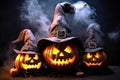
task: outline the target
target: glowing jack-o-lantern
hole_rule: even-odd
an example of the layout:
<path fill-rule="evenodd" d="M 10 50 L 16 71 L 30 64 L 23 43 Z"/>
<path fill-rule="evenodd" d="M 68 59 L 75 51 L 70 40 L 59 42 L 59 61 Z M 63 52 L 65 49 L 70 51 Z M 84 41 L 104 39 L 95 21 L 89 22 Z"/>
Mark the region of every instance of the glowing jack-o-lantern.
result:
<path fill-rule="evenodd" d="M 83 49 L 83 44 L 82 44 L 80 39 L 79 38 L 71 37 L 66 38 L 62 39 L 56 37 L 53 37 L 49 38 L 44 38 L 39 41 L 37 45 L 39 52 L 39 53 L 43 53 L 43 56 L 46 64 L 50 69 L 57 70 L 68 70 L 74 68 L 81 58 L 81 53 Z"/>
<path fill-rule="evenodd" d="M 72 44 L 62 43 L 64 44 L 60 43 L 61 44 L 54 43 L 56 44 L 52 44 L 48 46 L 44 49 L 43 53 L 45 60 L 48 65 L 49 66 L 55 69 L 64 69 L 71 68 L 77 61 L 79 57 L 78 58 L 79 53 L 81 53 L 79 48 L 77 47 L 79 46 L 75 46 L 77 45 L 70 43 Z"/>
<path fill-rule="evenodd" d="M 15 63 L 15 67 L 19 69 L 27 70 L 36 69 L 40 69 L 40 68 L 42 64 L 42 62 L 40 60 L 39 56 L 36 54 L 18 54 L 18 56 L 16 58 Z"/>
<path fill-rule="evenodd" d="M 32 72 L 39 70 L 41 67 L 42 66 L 42 62 L 39 55 L 34 52 L 31 53 L 27 52 L 28 53 L 24 52 L 20 53 L 20 52 L 16 50 L 14 51 L 18 52 L 18 54 L 14 62 L 14 68 L 13 66 L 10 70 L 10 75 L 13 76 L 18 76 L 21 71 L 25 71 L 29 72 L 30 71 L 34 71 Z"/>
<path fill-rule="evenodd" d="M 98 52 L 86 52 L 83 56 L 82 60 L 84 64 L 88 67 L 100 67 L 106 64 L 107 56 L 105 53 L 106 52 L 100 51 L 96 51 Z"/>

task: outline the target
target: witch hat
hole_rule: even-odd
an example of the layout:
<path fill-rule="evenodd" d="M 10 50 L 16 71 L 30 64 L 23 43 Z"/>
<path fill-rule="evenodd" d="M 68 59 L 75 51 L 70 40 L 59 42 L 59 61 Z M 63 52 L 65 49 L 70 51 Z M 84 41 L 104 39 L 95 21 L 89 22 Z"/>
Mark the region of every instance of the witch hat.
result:
<path fill-rule="evenodd" d="M 39 41 L 37 45 L 38 49 L 43 49 L 48 45 L 51 43 L 61 43 L 65 42 L 70 41 L 74 42 L 75 44 L 81 47 L 83 47 L 83 46 L 80 39 L 76 38 L 77 37 L 72 37 L 71 32 L 71 30 L 68 24 L 67 23 L 66 19 L 65 18 L 65 13 L 70 13 L 68 14 L 74 13 L 74 8 L 71 3 L 67 2 L 62 2 L 64 3 L 58 3 L 55 8 L 54 14 L 53 21 L 50 26 L 50 30 L 49 28 L 50 31 L 49 36 L 48 38 L 44 38 L 40 40 Z"/>
<path fill-rule="evenodd" d="M 85 52 L 95 52 L 101 50 L 103 50 L 103 47 L 101 45 L 102 39 L 101 35 L 102 33 L 99 28 L 99 25 L 97 23 L 93 23 L 89 25 L 86 31 L 87 32 L 87 36 L 86 34 L 87 38 L 85 42 L 85 46 L 84 44 L 85 48 Z"/>
<path fill-rule="evenodd" d="M 34 36 L 31 30 L 27 29 L 23 29 L 20 33 L 17 39 L 13 41 L 12 40 L 12 44 L 14 44 L 23 40 L 24 41 L 24 45 L 22 46 L 21 50 L 13 49 L 14 52 L 15 50 L 15 53 L 28 54 L 39 54 L 37 53 L 38 49 L 37 51 L 36 41 Z"/>
<path fill-rule="evenodd" d="M 70 27 L 67 22 L 65 17 L 65 13 L 72 14 L 74 14 L 75 10 L 74 6 L 70 3 L 68 2 L 61 2 L 63 3 L 58 3 L 55 8 L 53 20 L 53 22 L 51 23 L 49 31 L 50 31 L 49 36 L 49 37 L 53 37 L 64 38 L 71 36 L 71 31 Z"/>

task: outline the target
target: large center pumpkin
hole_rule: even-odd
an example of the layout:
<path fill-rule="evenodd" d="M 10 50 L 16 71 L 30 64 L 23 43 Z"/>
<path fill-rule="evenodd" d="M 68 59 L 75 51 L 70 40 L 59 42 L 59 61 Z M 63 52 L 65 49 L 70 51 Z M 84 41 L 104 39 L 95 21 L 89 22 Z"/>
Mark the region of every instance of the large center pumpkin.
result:
<path fill-rule="evenodd" d="M 73 43 L 68 42 L 66 43 L 52 43 L 45 48 L 43 52 L 43 57 L 44 55 L 45 60 L 48 65 L 49 66 L 55 69 L 66 69 L 70 68 L 74 66 L 78 60 L 79 57 L 78 57 L 81 52 L 81 51 L 78 46 Z"/>

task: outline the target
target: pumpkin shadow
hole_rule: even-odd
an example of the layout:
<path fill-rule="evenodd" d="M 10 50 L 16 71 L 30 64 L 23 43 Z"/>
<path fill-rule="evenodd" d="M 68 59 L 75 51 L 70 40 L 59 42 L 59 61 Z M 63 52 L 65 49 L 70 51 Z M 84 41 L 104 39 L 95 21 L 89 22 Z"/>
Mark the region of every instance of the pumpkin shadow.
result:
<path fill-rule="evenodd" d="M 61 77 L 68 76 L 74 73 L 71 71 L 67 71 L 65 70 L 63 71 L 50 69 L 49 68 L 44 71 L 44 76 L 49 77 Z"/>
<path fill-rule="evenodd" d="M 106 66 L 104 67 L 94 67 L 93 69 L 93 67 L 85 69 L 85 75 L 88 76 L 93 76 L 94 74 L 94 76 L 98 75 L 96 76 L 109 75 L 114 74 L 114 71 L 108 67 Z"/>
<path fill-rule="evenodd" d="M 72 68 L 68 70 L 69 69 L 65 70 L 60 70 L 52 69 L 48 67 L 46 69 L 45 67 L 43 71 L 42 69 L 43 72 L 41 76 L 46 77 L 54 78 L 58 78 L 71 77 L 77 77 L 76 74 L 78 72 L 84 72 L 82 70 L 78 70 L 78 68 L 76 69 L 77 68 Z M 79 77 L 84 77 L 84 74 L 81 76 Z"/>

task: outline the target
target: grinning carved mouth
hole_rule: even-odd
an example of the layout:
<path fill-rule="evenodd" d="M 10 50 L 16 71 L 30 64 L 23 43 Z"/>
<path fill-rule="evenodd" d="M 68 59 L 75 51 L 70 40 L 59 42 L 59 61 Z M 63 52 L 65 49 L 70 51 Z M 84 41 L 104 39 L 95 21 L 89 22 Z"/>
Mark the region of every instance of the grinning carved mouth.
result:
<path fill-rule="evenodd" d="M 103 62 L 91 63 L 90 61 L 89 63 L 85 61 L 83 61 L 88 67 L 91 66 L 101 66 L 101 65 Z"/>
<path fill-rule="evenodd" d="M 30 65 L 32 64 L 27 64 L 21 63 L 21 66 L 24 67 L 22 68 L 26 70 L 29 69 L 39 69 L 41 66 L 42 62 L 38 62 L 40 63 L 34 64 Z"/>
<path fill-rule="evenodd" d="M 58 60 L 54 59 L 55 60 L 50 59 L 50 60 L 52 64 L 60 66 L 67 65 L 70 63 L 73 63 L 75 60 L 75 56 L 73 57 L 68 59 L 64 59 L 60 60 L 62 59 L 56 59 Z"/>

